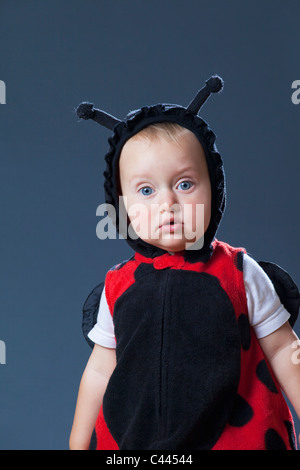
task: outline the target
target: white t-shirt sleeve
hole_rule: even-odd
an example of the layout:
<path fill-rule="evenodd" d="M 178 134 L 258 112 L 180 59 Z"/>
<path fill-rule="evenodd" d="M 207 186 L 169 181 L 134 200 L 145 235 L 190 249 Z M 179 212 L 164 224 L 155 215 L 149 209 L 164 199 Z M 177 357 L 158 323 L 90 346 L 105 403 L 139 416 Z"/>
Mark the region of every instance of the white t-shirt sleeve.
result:
<path fill-rule="evenodd" d="M 249 321 L 250 325 L 253 327 L 257 337 L 262 338 L 272 333 L 282 326 L 291 316 L 281 303 L 271 280 L 260 266 L 249 256 L 245 254 L 244 257 L 244 281 L 246 293 L 248 309 Z"/>
<path fill-rule="evenodd" d="M 88 337 L 95 343 L 104 347 L 110 348 L 112 349 L 116 348 L 116 344 L 114 332 L 114 326 L 113 322 L 106 299 L 105 292 L 105 287 L 102 292 L 98 311 L 97 322 L 94 326 L 92 330 L 88 333 Z"/>

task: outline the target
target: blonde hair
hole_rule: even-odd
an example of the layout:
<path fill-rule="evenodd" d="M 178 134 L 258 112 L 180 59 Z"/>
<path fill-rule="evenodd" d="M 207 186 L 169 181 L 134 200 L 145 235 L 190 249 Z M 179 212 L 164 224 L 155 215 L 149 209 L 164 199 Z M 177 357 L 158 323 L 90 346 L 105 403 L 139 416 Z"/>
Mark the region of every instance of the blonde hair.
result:
<path fill-rule="evenodd" d="M 151 140 L 157 139 L 161 139 L 169 142 L 173 142 L 180 145 L 180 138 L 184 135 L 189 133 L 193 135 L 193 132 L 182 126 L 176 123 L 170 122 L 165 121 L 165 122 L 151 124 L 146 127 L 133 136 L 130 140 L 137 140 L 141 138 Z"/>

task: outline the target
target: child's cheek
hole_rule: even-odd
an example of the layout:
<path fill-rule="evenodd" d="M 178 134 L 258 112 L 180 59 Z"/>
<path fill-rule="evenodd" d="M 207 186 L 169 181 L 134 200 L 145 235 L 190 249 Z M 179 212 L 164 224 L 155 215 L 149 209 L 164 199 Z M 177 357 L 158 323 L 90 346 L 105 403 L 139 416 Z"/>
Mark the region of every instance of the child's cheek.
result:
<path fill-rule="evenodd" d="M 127 206 L 127 212 L 129 216 L 130 224 L 137 236 L 143 240 L 150 240 L 152 237 L 152 223 L 151 212 L 150 208 L 148 208 L 146 204 L 140 203 L 135 203 Z"/>
<path fill-rule="evenodd" d="M 204 204 L 193 203 L 189 204 L 185 204 L 183 213 L 184 215 L 184 222 L 185 232 L 186 238 L 190 239 L 198 239 L 202 237 L 204 233 L 205 229 L 205 208 Z"/>

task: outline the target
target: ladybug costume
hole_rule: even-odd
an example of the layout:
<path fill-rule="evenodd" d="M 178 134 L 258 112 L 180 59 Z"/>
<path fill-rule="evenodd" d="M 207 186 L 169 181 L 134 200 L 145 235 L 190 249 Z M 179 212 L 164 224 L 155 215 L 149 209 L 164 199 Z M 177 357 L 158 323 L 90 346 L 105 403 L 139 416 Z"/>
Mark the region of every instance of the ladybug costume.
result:
<path fill-rule="evenodd" d="M 222 80 L 215 75 L 209 79 L 187 108 L 176 105 L 160 104 L 133 111 L 122 121 L 94 108 L 91 103 L 82 103 L 77 110 L 79 118 L 92 119 L 114 131 L 106 157 L 105 186 L 106 202 L 114 205 L 117 215 L 115 223 L 120 234 L 126 233 L 126 239 L 135 252 L 132 258 L 114 267 L 107 273 L 105 282 L 98 285 L 87 298 L 83 310 L 83 332 L 89 344 L 94 345 L 87 335 L 97 320 L 100 298 L 104 285 L 107 303 L 114 322 L 117 365 L 109 381 L 96 424 L 97 450 L 131 450 L 135 449 L 156 450 L 295 449 L 295 433 L 292 417 L 275 378 L 249 322 L 243 274 L 244 249 L 232 247 L 214 238 L 225 208 L 226 196 L 223 163 L 215 145 L 215 136 L 209 127 L 197 113 L 211 93 L 219 92 L 223 86 Z M 127 220 L 119 212 L 118 187 L 118 166 L 121 150 L 127 140 L 148 125 L 165 121 L 174 122 L 192 131 L 198 138 L 205 152 L 210 177 L 212 194 L 211 220 L 200 247 L 171 254 L 140 239 L 132 239 L 127 232 Z M 289 323 L 294 324 L 298 314 L 300 298 L 298 288 L 287 273 L 273 263 L 261 262 L 261 266 L 272 280 L 281 301 L 291 315 Z"/>

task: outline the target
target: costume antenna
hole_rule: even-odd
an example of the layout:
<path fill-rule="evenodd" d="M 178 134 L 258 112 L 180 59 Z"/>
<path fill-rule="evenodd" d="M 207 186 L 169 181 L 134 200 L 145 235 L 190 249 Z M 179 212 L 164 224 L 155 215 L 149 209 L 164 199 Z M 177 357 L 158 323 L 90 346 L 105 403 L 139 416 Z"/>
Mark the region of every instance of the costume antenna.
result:
<path fill-rule="evenodd" d="M 113 130 L 116 124 L 117 124 L 121 121 L 113 116 L 99 109 L 95 109 L 93 104 L 88 102 L 82 102 L 78 107 L 76 111 L 79 118 L 87 120 L 92 119 L 101 125 L 111 130 Z"/>
<path fill-rule="evenodd" d="M 211 93 L 216 93 L 222 90 L 223 88 L 224 83 L 222 79 L 222 78 L 217 75 L 215 75 L 211 77 L 206 81 L 206 85 L 203 88 L 199 90 L 197 94 L 190 104 L 188 105 L 187 109 L 191 111 L 192 113 L 196 115 L 199 111 L 200 109 L 209 97 Z"/>

